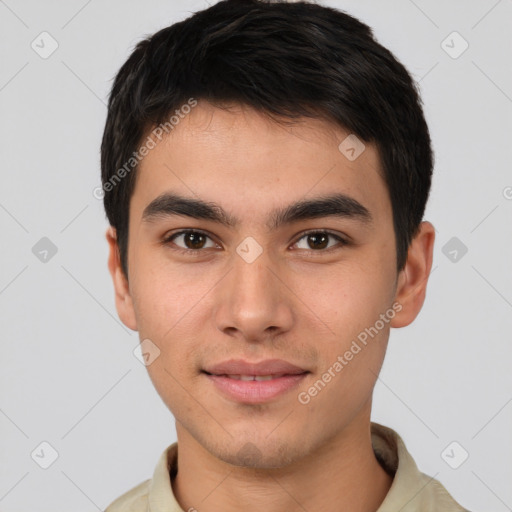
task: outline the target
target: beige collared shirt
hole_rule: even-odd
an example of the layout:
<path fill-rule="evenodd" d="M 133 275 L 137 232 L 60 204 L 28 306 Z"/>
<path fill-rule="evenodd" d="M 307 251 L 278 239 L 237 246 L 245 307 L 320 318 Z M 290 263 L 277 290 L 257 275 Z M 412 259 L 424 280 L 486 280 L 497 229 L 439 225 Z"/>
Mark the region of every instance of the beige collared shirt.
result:
<path fill-rule="evenodd" d="M 417 466 L 401 438 L 394 430 L 376 423 L 372 422 L 371 427 L 373 449 L 381 465 L 394 477 L 392 485 L 386 497 L 376 512 L 468 512 L 454 500 L 440 482 L 420 472 Z M 159 459 L 152 478 L 140 484 L 117 499 L 104 512 L 185 512 L 175 499 L 172 488 L 170 474 L 175 474 L 177 461 L 177 443 L 173 443 L 165 450 Z"/>

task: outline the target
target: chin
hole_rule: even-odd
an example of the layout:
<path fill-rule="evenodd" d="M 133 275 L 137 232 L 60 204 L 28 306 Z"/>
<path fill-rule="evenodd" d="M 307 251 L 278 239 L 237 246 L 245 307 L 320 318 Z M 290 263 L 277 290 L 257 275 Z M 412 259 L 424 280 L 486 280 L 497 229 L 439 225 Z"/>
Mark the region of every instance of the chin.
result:
<path fill-rule="evenodd" d="M 261 440 L 254 439 L 253 434 L 251 441 L 241 439 L 238 443 L 233 443 L 229 446 L 219 447 L 211 453 L 217 457 L 217 458 L 233 466 L 264 470 L 271 469 L 276 469 L 286 467 L 306 454 L 298 452 L 304 450 L 304 445 L 297 446 L 296 449 L 288 444 L 282 442 L 282 440 L 276 440 L 272 443 L 265 439 Z"/>

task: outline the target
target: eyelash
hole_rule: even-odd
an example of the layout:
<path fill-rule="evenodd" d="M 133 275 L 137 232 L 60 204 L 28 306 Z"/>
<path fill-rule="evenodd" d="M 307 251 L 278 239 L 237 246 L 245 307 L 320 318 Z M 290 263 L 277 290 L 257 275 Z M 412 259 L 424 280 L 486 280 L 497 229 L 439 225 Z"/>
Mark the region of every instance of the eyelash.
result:
<path fill-rule="evenodd" d="M 327 235 L 335 239 L 339 243 L 335 246 L 324 249 L 313 250 L 315 249 L 297 249 L 300 250 L 317 255 L 321 253 L 331 252 L 333 250 L 340 249 L 341 247 L 349 245 L 349 242 L 338 234 L 336 234 L 327 230 L 309 230 L 301 234 L 293 245 L 296 245 L 299 241 L 308 236 L 313 234 L 320 235 Z M 210 235 L 204 231 L 193 229 L 187 229 L 172 234 L 164 238 L 161 243 L 166 246 L 172 243 L 174 239 L 182 235 L 188 234 L 192 233 L 202 235 L 214 241 Z M 174 247 L 171 249 L 183 254 L 192 255 L 198 255 L 206 249 L 187 249 L 180 247 Z"/>

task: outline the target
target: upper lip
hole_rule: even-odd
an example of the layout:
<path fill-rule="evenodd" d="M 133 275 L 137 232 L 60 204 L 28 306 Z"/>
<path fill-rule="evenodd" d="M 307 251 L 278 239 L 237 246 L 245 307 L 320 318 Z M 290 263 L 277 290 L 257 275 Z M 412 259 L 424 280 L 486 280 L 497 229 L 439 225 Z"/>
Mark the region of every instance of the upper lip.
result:
<path fill-rule="evenodd" d="M 204 371 L 210 374 L 217 375 L 253 375 L 257 376 L 270 375 L 296 375 L 308 372 L 307 371 L 286 361 L 278 359 L 271 359 L 265 360 L 255 363 L 248 362 L 243 360 L 237 360 L 231 359 L 205 368 Z"/>

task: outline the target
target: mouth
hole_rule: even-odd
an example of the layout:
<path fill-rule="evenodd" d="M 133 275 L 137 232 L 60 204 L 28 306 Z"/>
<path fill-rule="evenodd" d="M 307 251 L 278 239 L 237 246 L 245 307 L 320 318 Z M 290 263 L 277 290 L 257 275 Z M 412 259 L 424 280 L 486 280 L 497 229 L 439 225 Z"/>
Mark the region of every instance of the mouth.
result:
<path fill-rule="evenodd" d="M 225 377 L 236 380 L 249 381 L 267 381 L 277 379 L 286 376 L 286 374 L 278 374 L 274 375 L 215 375 L 218 376 Z M 212 373 L 208 375 L 213 375 Z"/>
<path fill-rule="evenodd" d="M 230 360 L 201 371 L 221 394 L 232 401 L 250 404 L 263 403 L 273 400 L 298 386 L 301 381 L 311 372 L 281 360 L 268 360 L 257 363 L 251 363 L 240 360 Z"/>

